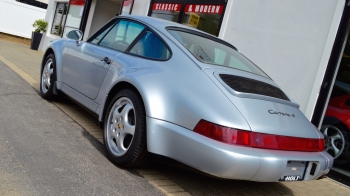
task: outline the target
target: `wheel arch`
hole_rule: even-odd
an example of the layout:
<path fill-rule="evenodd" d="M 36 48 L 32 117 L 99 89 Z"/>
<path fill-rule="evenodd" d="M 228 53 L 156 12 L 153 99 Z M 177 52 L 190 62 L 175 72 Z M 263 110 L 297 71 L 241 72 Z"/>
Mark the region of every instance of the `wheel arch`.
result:
<path fill-rule="evenodd" d="M 58 95 L 59 93 L 58 94 L 57 83 L 56 83 L 57 81 L 61 81 L 57 79 L 59 79 L 59 78 L 58 74 L 59 75 L 57 67 L 58 59 L 57 60 L 56 55 L 53 49 L 54 48 L 49 47 L 45 52 L 43 57 L 42 60 L 41 66 L 40 69 L 40 81 L 41 79 L 41 75 L 43 70 L 43 66 L 44 68 L 46 58 L 51 54 L 53 54 L 55 58 L 56 70 L 56 82 L 55 82 L 53 87 L 53 91 L 54 95 Z"/>
<path fill-rule="evenodd" d="M 116 83 L 107 94 L 107 98 L 104 104 L 103 108 L 102 115 L 99 122 L 100 124 L 100 126 L 103 130 L 104 122 L 105 114 L 106 114 L 108 106 L 110 105 L 110 103 L 115 95 L 119 92 L 124 89 L 129 89 L 134 91 L 140 98 L 143 104 L 143 107 L 145 107 L 144 104 L 145 104 L 142 96 L 138 89 L 132 84 L 128 82 L 124 81 L 119 81 L 121 82 Z"/>
<path fill-rule="evenodd" d="M 345 123 L 344 123 L 339 119 L 335 117 L 331 116 L 325 116 L 323 121 L 322 124 L 323 125 L 331 125 L 335 126 L 339 128 L 342 128 L 348 131 L 349 131 L 349 130 Z"/>
<path fill-rule="evenodd" d="M 43 66 L 44 66 L 46 57 L 50 54 L 54 54 L 55 56 L 55 53 L 53 49 L 49 47 L 45 52 L 43 57 L 42 60 L 41 64 L 40 73 L 42 72 Z"/>

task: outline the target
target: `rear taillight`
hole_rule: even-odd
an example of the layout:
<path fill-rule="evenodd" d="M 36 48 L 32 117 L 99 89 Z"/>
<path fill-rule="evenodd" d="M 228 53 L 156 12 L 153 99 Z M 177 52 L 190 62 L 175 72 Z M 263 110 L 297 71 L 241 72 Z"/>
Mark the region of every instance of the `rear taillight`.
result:
<path fill-rule="evenodd" d="M 307 151 L 316 152 L 324 150 L 324 139 L 313 139 L 283 136 L 268 134 L 257 133 L 230 128 L 222 126 L 203 120 L 202 120 L 195 126 L 194 132 L 215 140 L 229 144 L 240 145 L 248 146 L 256 148 L 260 148 L 280 150 L 301 151 Z"/>
<path fill-rule="evenodd" d="M 250 135 L 248 131 L 243 131 L 214 124 L 207 121 L 201 120 L 196 126 L 194 130 L 196 132 L 202 135 L 210 138 L 215 140 L 230 144 L 243 145 L 250 145 Z"/>
<path fill-rule="evenodd" d="M 269 134 L 255 133 L 251 132 L 251 146 L 257 148 L 261 148 L 276 149 L 280 150 L 301 151 L 312 151 L 316 152 L 325 150 L 324 149 L 324 140 L 322 139 L 316 139 L 302 138 L 285 136 L 273 135 Z"/>

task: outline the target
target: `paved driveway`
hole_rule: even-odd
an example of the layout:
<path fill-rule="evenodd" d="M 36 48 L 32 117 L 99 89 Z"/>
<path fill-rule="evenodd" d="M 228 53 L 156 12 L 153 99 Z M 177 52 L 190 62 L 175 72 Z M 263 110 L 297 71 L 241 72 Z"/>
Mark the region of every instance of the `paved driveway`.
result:
<path fill-rule="evenodd" d="M 103 145 L 89 134 L 73 120 L 58 108 L 40 97 L 37 91 L 7 66 L 0 61 L 0 132 L 0 195 L 163 195 L 160 191 L 151 185 L 146 180 L 133 170 L 122 170 L 113 165 L 105 156 Z"/>

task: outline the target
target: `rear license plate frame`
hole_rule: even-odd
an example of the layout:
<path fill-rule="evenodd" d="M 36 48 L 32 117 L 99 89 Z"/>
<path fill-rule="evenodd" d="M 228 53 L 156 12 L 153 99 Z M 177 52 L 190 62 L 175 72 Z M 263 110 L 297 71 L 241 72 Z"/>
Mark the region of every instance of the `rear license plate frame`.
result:
<path fill-rule="evenodd" d="M 286 169 L 283 175 L 282 176 L 279 180 L 280 181 L 302 181 L 304 178 L 308 163 L 307 161 L 302 161 L 288 160 L 287 163 Z"/>

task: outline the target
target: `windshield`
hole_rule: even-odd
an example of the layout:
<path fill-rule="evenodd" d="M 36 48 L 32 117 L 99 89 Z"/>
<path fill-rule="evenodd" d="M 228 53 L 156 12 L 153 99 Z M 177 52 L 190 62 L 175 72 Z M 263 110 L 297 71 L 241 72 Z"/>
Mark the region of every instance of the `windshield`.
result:
<path fill-rule="evenodd" d="M 200 61 L 204 63 L 219 65 L 241 70 L 269 78 L 266 74 L 250 61 L 233 48 L 221 43 L 211 39 L 194 34 L 177 30 L 172 30 L 172 29 L 168 31 L 183 45 Z"/>

